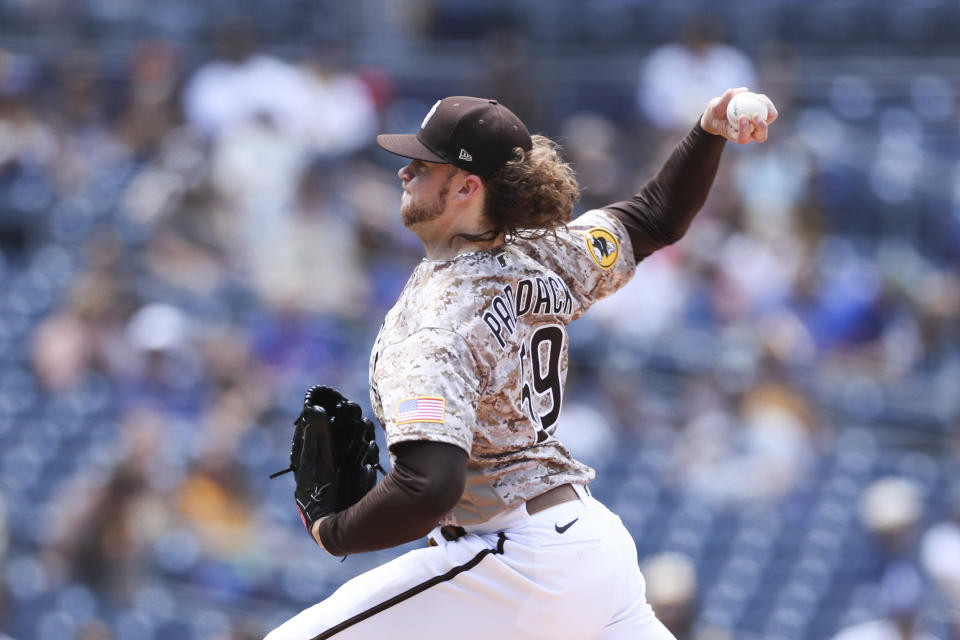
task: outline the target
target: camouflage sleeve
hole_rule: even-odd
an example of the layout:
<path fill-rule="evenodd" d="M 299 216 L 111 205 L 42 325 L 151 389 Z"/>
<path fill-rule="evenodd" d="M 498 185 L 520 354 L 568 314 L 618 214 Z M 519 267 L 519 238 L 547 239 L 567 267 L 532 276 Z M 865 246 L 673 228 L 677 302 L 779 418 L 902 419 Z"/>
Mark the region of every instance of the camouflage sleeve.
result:
<path fill-rule="evenodd" d="M 636 265 L 629 235 L 622 222 L 608 212 L 601 210 L 593 210 L 585 213 L 571 222 L 565 232 L 559 234 L 563 251 L 557 264 L 550 265 L 562 275 L 580 304 L 576 317 L 598 300 L 610 295 L 627 283 L 634 273 Z"/>
<path fill-rule="evenodd" d="M 483 378 L 479 362 L 462 336 L 450 330 L 429 328 L 418 331 L 400 342 L 384 348 L 377 363 L 375 373 L 383 407 L 387 445 L 392 446 L 399 442 L 425 440 L 453 444 L 470 453 L 473 439 L 472 427 L 476 422 L 476 409 Z"/>

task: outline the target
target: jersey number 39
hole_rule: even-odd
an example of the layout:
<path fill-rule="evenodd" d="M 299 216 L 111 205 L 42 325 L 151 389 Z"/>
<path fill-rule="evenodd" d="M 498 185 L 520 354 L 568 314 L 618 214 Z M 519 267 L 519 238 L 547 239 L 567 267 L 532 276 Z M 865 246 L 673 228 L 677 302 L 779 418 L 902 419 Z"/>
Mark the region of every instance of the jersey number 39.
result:
<path fill-rule="evenodd" d="M 520 351 L 522 385 L 521 394 L 521 407 L 525 407 L 537 428 L 537 443 L 542 442 L 554 433 L 560 412 L 563 391 L 560 373 L 560 362 L 564 347 L 565 335 L 564 329 L 557 324 L 536 328 L 528 343 L 523 343 Z M 545 409 L 545 413 L 538 412 Z"/>

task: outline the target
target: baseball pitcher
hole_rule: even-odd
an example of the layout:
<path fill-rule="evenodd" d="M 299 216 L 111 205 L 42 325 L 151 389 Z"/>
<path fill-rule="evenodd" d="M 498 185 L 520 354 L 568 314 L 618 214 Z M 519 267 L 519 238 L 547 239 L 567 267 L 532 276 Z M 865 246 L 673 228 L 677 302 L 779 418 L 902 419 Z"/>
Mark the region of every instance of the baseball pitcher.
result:
<path fill-rule="evenodd" d="M 372 350 L 369 367 L 371 404 L 385 433 L 393 468 L 376 484 L 377 453 L 371 424 L 355 405 L 327 386 L 309 390 L 297 426 L 291 458 L 297 504 L 308 532 L 329 554 L 342 555 L 391 547 L 427 536 L 428 544 L 349 581 L 329 597 L 269 633 L 268 640 L 407 638 L 602 640 L 662 640 L 673 638 L 646 603 L 634 542 L 618 517 L 589 494 L 595 471 L 571 457 L 556 429 L 563 403 L 568 361 L 568 324 L 628 281 L 640 260 L 681 237 L 708 195 L 727 139 L 741 144 L 764 141 L 778 111 L 766 96 L 759 95 L 767 113 L 727 120 L 727 105 L 742 89 L 731 89 L 708 103 L 703 115 L 656 175 L 633 198 L 569 219 L 579 191 L 575 176 L 550 139 L 532 134 L 512 112 L 495 100 L 458 96 L 441 99 L 427 113 L 417 134 L 378 136 L 380 147 L 410 160 L 398 173 L 402 186 L 401 214 L 405 226 L 422 240 L 426 254 L 386 317 Z"/>

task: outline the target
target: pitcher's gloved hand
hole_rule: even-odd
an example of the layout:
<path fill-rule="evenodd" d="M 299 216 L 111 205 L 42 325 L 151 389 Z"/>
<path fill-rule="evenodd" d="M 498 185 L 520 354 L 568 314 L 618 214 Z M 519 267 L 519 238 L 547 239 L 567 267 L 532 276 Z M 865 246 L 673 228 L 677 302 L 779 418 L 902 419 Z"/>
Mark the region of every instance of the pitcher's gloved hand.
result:
<path fill-rule="evenodd" d="M 379 449 L 375 440 L 375 429 L 373 423 L 363 416 L 359 405 L 348 400 L 335 390 L 326 386 L 315 386 L 307 391 L 301 413 L 296 420 L 289 468 L 270 476 L 275 477 L 287 471 L 293 471 L 296 479 L 295 497 L 302 520 L 309 534 L 314 522 L 330 513 L 342 511 L 358 501 L 376 485 L 378 469 L 383 472 L 379 464 Z"/>

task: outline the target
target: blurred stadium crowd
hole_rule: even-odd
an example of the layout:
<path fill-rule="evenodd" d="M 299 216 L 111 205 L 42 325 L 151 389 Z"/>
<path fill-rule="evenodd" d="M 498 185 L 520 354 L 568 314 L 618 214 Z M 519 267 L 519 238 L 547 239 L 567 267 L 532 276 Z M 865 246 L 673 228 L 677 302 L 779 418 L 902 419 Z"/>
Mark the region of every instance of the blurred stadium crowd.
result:
<path fill-rule="evenodd" d="M 436 98 L 460 93 L 500 98 L 538 131 L 559 140 L 585 188 L 578 212 L 629 196 L 654 172 L 712 95 L 741 84 L 770 94 L 782 112 L 767 145 L 728 149 L 711 198 L 684 240 L 643 262 L 631 284 L 571 327 L 570 379 L 558 436 L 599 473 L 594 492 L 622 516 L 637 540 L 654 608 L 680 640 L 956 639 L 960 629 L 960 71 L 941 60 L 956 51 L 960 8 L 947 1 L 731 4 L 708 20 L 688 1 L 662 8 L 643 1 L 472 4 L 458 1 L 232 3 L 4 0 L 0 10 L 0 639 L 253 639 L 398 549 L 338 561 L 322 555 L 302 532 L 288 479 L 267 481 L 268 474 L 286 466 L 293 418 L 305 387 L 323 381 L 367 405 L 367 358 L 377 328 L 422 252 L 399 222 L 399 164 L 372 144 L 379 130 L 413 131 Z"/>

